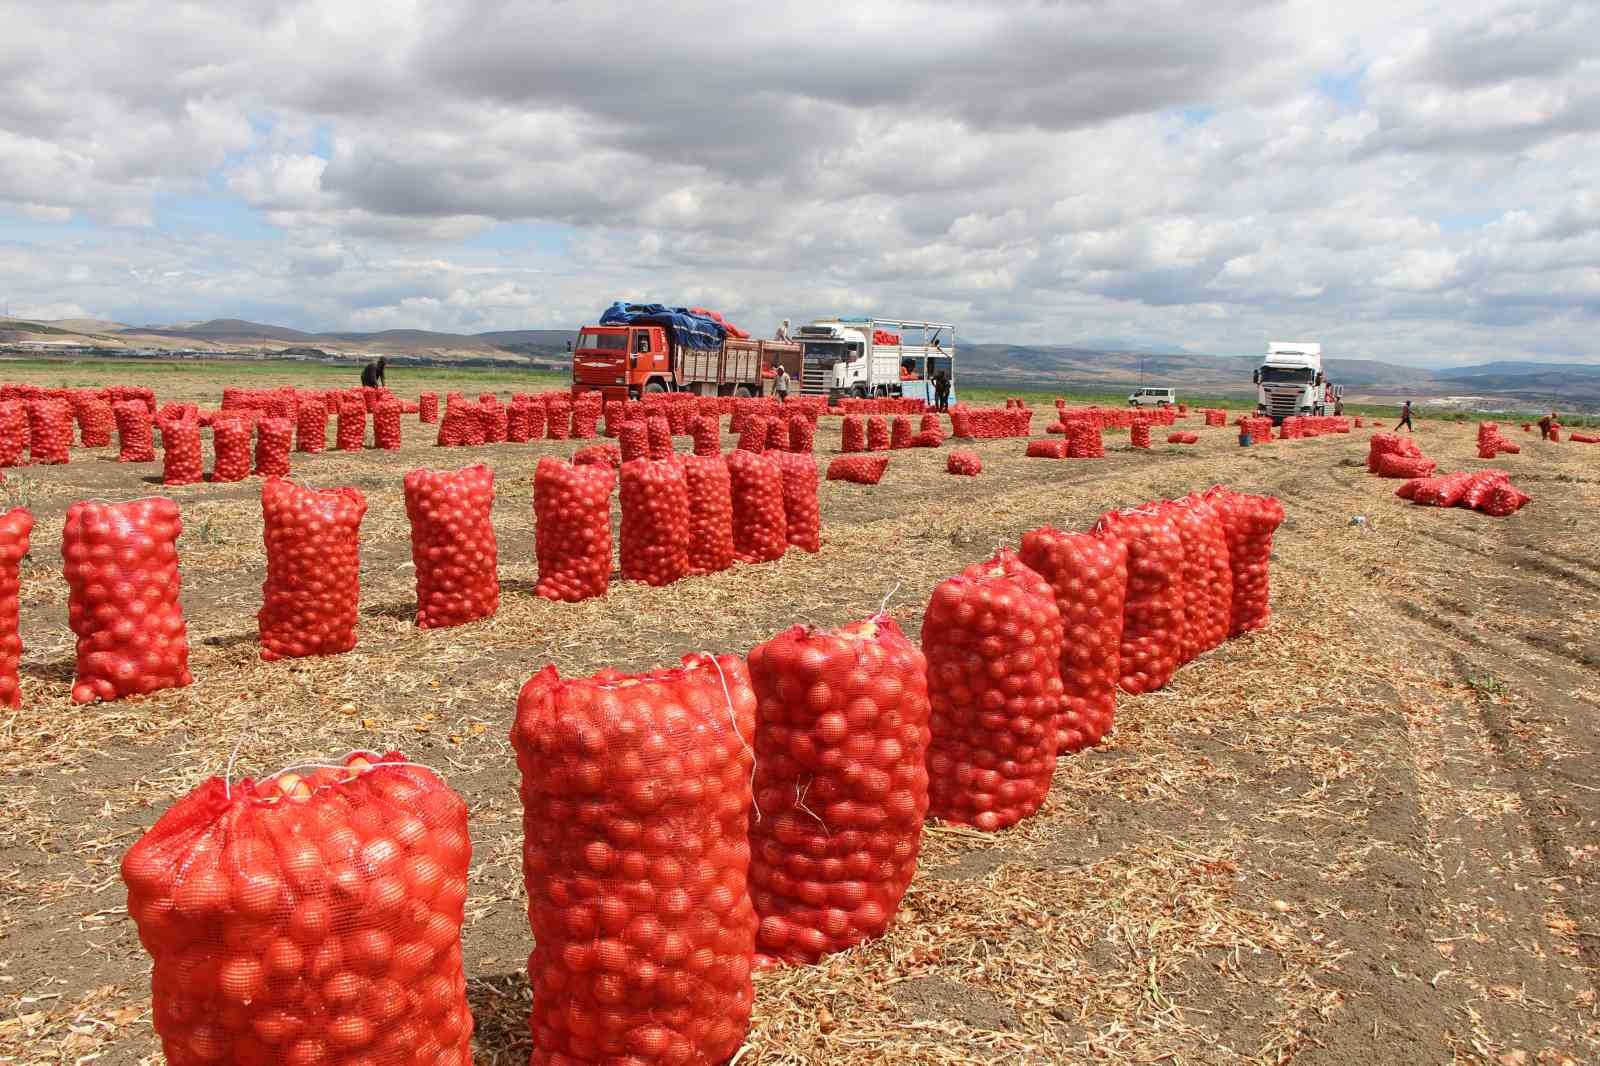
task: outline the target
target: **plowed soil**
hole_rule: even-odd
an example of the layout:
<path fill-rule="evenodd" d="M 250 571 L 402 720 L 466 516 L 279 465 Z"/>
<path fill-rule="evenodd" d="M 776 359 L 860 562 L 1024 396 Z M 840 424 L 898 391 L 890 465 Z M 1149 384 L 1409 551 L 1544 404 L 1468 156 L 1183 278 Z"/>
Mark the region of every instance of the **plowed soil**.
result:
<path fill-rule="evenodd" d="M 158 465 L 117 465 L 112 451 L 75 450 L 71 465 L 8 471 L 1 493 L 39 518 L 22 586 L 24 708 L 0 720 L 0 1063 L 158 1062 L 145 957 L 126 912 L 117 864 L 124 849 L 178 796 L 223 768 L 237 744 L 236 776 L 359 748 L 398 749 L 437 768 L 470 801 L 475 852 L 465 942 L 479 1063 L 525 1063 L 528 935 L 520 868 L 520 812 L 507 733 L 519 685 L 547 661 L 566 673 L 656 667 L 692 650 L 741 651 L 795 621 L 837 625 L 886 607 L 913 634 L 936 582 L 1040 524 L 1085 529 L 1101 511 L 1218 484 L 1280 496 L 1289 516 L 1276 541 L 1272 624 L 1185 667 L 1166 691 L 1120 701 L 1116 731 L 1104 748 L 1063 760 L 1046 810 L 995 836 L 931 824 L 917 877 L 889 936 L 813 967 L 758 975 L 755 1023 L 740 1063 L 1556 1063 L 1600 1060 L 1595 977 L 1600 958 L 1600 560 L 1594 549 L 1600 449 L 1515 436 L 1525 450 L 1490 464 L 1475 460 L 1471 425 L 1421 423 L 1418 442 L 1447 469 L 1504 467 L 1535 501 L 1510 519 L 1410 506 L 1363 468 L 1369 432 L 1239 449 L 1230 430 L 1200 428 L 1200 445 L 1134 451 L 1113 431 L 1103 461 L 1025 460 L 1022 441 L 979 442 L 981 477 L 947 477 L 944 449 L 896 452 L 879 487 L 823 483 L 824 551 L 655 589 L 617 581 L 606 599 L 568 606 L 535 599 L 530 474 L 539 455 L 572 453 L 583 441 L 436 450 L 430 428 L 407 419 L 404 450 L 294 457 L 296 476 L 314 485 L 355 485 L 365 493 L 360 646 L 346 657 L 262 664 L 254 639 L 263 562 L 258 483 L 172 488 L 186 523 L 180 547 L 195 686 L 141 700 L 78 708 L 67 700 L 74 662 L 59 555 L 63 514 L 73 499 L 157 493 Z M 408 468 L 479 462 L 495 467 L 503 602 L 496 618 L 454 630 L 417 631 L 401 477 Z M 817 459 L 824 465 L 838 444 L 837 422 L 824 422 Z"/>

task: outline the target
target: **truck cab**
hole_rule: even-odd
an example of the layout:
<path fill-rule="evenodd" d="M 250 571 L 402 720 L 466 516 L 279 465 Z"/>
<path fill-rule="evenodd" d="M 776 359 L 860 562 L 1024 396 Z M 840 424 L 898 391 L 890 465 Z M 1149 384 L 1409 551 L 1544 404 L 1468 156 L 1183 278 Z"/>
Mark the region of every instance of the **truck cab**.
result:
<path fill-rule="evenodd" d="M 596 325 L 582 328 L 573 350 L 572 379 L 575 392 L 600 391 L 609 399 L 638 399 L 642 394 L 669 391 L 673 386 L 673 367 L 666 332 L 662 327 L 651 325 L 612 326 Z"/>
<path fill-rule="evenodd" d="M 828 396 L 830 401 L 845 397 L 860 398 L 902 396 L 934 402 L 934 379 L 941 373 L 951 384 L 950 402 L 954 404 L 955 354 L 954 325 L 941 323 L 843 316 L 818 320 L 800 327 L 795 338 L 801 346 L 801 393 Z"/>
<path fill-rule="evenodd" d="M 1329 383 L 1323 367 L 1321 344 L 1313 342 L 1271 342 L 1263 362 L 1253 373 L 1252 380 L 1257 389 L 1257 413 L 1270 417 L 1275 425 L 1292 416 L 1332 414 L 1342 406 L 1343 387 Z"/>

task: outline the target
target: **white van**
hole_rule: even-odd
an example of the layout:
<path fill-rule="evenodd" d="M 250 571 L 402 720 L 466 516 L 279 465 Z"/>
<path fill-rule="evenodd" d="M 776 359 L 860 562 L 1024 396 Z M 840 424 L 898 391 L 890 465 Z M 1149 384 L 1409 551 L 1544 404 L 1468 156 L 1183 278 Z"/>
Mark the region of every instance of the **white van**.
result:
<path fill-rule="evenodd" d="M 1128 397 L 1128 405 L 1133 406 L 1149 406 L 1164 407 L 1171 406 L 1176 403 L 1174 390 L 1170 388 L 1141 387 L 1134 390 Z"/>

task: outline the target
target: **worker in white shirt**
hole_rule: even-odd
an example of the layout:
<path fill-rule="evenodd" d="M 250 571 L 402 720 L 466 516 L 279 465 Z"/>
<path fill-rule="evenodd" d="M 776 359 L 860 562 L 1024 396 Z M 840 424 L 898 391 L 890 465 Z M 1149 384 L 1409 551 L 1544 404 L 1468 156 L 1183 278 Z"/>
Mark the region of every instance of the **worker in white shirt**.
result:
<path fill-rule="evenodd" d="M 782 342 L 786 342 L 791 340 L 789 331 L 790 327 L 790 320 L 784 319 L 776 332 L 774 340 Z"/>

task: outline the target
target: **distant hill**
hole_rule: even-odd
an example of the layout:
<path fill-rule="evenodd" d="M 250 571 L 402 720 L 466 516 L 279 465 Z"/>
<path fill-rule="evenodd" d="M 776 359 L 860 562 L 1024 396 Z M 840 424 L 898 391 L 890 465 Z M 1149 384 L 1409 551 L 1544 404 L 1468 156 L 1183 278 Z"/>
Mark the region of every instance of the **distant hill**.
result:
<path fill-rule="evenodd" d="M 130 327 L 120 331 L 124 334 L 135 334 L 143 336 L 166 336 L 205 341 L 240 343 L 248 341 L 273 340 L 288 343 L 306 343 L 318 339 L 316 335 L 285 327 L 261 324 L 238 319 L 218 319 L 181 327 L 162 327 L 158 326 Z"/>

